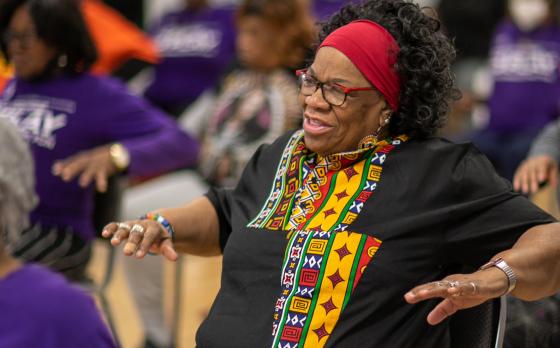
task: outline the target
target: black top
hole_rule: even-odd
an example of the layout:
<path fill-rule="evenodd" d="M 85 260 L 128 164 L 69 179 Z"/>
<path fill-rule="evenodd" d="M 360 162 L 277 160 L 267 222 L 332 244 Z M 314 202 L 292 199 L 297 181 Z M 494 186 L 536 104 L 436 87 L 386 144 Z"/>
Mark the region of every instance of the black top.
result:
<path fill-rule="evenodd" d="M 432 328 L 426 321 L 427 315 L 437 302 L 429 300 L 412 306 L 404 301 L 403 295 L 416 285 L 440 279 L 467 266 L 478 267 L 500 251 L 511 247 L 520 235 L 532 226 L 552 222 L 552 218 L 520 195 L 512 192 L 510 184 L 496 174 L 487 159 L 471 144 L 456 144 L 437 138 L 420 141 L 395 141 L 357 152 L 358 158 L 349 164 L 341 160 L 342 166 L 333 165 L 333 158 L 327 158 L 327 173 L 321 178 L 321 159 L 302 147 L 301 132 L 296 132 L 258 150 L 248 165 L 236 189 L 231 191 L 212 189 L 207 195 L 218 212 L 224 257 L 221 289 L 207 318 L 197 333 L 198 347 L 268 347 L 273 346 L 382 347 L 449 347 L 449 330 L 447 321 Z M 294 228 L 291 220 L 305 199 L 304 188 L 315 183 L 326 187 L 318 205 L 308 211 L 307 220 Z M 345 210 L 336 214 L 344 219 L 323 230 L 309 222 L 321 215 L 326 222 L 331 216 L 329 202 L 343 199 L 339 187 L 351 195 Z M 285 198 L 271 213 L 263 208 L 279 195 Z M 326 245 L 326 251 L 317 252 L 317 245 Z M 290 161 L 278 164 L 283 154 Z M 363 207 L 353 211 L 357 202 L 363 202 Z M 280 209 L 282 203 L 290 201 L 291 205 Z M 268 214 L 268 222 L 258 218 Z M 290 175 L 300 179 L 294 182 Z"/>

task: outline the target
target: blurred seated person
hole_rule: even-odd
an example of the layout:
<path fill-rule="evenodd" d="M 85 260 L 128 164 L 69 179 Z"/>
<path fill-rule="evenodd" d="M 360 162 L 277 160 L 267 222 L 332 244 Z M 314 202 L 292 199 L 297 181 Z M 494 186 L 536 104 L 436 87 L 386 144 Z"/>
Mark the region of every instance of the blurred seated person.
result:
<path fill-rule="evenodd" d="M 221 186 L 231 186 L 236 183 L 245 165 L 256 149 L 263 143 L 271 142 L 287 130 L 297 128 L 301 123 L 301 108 L 292 102 L 297 96 L 297 86 L 293 71 L 301 66 L 314 37 L 313 21 L 305 8 L 298 0 L 281 1 L 277 0 L 245 0 L 240 5 L 236 13 L 238 35 L 236 40 L 237 56 L 241 65 L 226 75 L 206 110 L 202 112 L 198 109 L 198 116 L 190 120 L 188 113 L 185 121 L 195 135 L 197 134 L 201 142 L 201 151 L 199 171 L 210 184 Z"/>
<path fill-rule="evenodd" d="M 535 194 L 544 184 L 549 184 L 556 189 L 558 185 L 558 164 L 560 160 L 560 120 L 556 120 L 548 124 L 537 137 L 533 143 L 527 157 L 517 169 L 513 182 L 515 190 L 528 194 Z"/>
<path fill-rule="evenodd" d="M 38 265 L 26 264 L 10 255 L 6 243 L 6 236 L 11 235 L 12 240 L 17 239 L 22 230 L 28 225 L 28 215 L 38 201 L 34 192 L 33 161 L 27 145 L 21 137 L 17 128 L 6 119 L 0 119 L 0 139 L 3 151 L 0 157 L 0 224 L 1 228 L 0 247 L 0 331 L 0 347 L 7 348 L 36 347 L 52 348 L 67 347 L 89 347 L 94 348 L 115 347 L 112 338 L 99 313 L 93 300 L 80 289 L 71 285 L 60 275 Z"/>
<path fill-rule="evenodd" d="M 232 6 L 218 7 L 209 4 L 207 0 L 182 0 L 186 3 L 184 9 L 167 14 L 150 31 L 162 57 L 161 62 L 153 67 L 151 82 L 145 87 L 144 96 L 154 104 L 169 113 L 178 117 L 204 90 L 216 86 L 219 80 L 230 66 L 235 55 L 235 41 L 234 10 Z"/>
<path fill-rule="evenodd" d="M 456 80 L 456 84 L 462 95 L 452 106 L 448 124 L 442 130 L 442 135 L 453 140 L 461 140 L 471 134 L 476 124 L 476 118 L 479 113 L 486 109 L 485 102 L 489 96 L 491 85 L 491 80 L 489 68 L 489 53 L 491 43 L 496 26 L 503 21 L 506 9 L 506 0 L 464 0 L 460 1 L 452 0 L 441 0 L 438 5 L 437 13 L 442 23 L 444 30 L 453 41 L 457 52 L 457 58 L 453 65 L 453 70 Z"/>
<path fill-rule="evenodd" d="M 177 250 L 202 256 L 223 254 L 221 288 L 210 311 L 197 333 L 198 347 L 450 347 L 449 315 L 507 294 L 529 301 L 552 295 L 560 286 L 560 224 L 525 198 L 511 191 L 510 185 L 496 173 L 486 158 L 471 144 L 454 144 L 434 136 L 445 120 L 451 98 L 456 95 L 450 66 L 456 52 L 441 30 L 438 21 L 424 14 L 415 2 L 400 0 L 372 0 L 344 7 L 322 26 L 316 53 L 309 67 L 298 72 L 300 88 L 298 101 L 303 110 L 303 129 L 295 130 L 258 149 L 248 163 L 235 189 L 211 188 L 207 194 L 183 206 L 154 210 L 142 218 L 107 225 L 102 233 L 115 245 L 124 244 L 125 255 L 143 258 L 148 251 L 159 252 L 168 260 L 177 260 Z"/>
<path fill-rule="evenodd" d="M 506 338 L 505 343 L 507 347 L 548 347 L 552 348 L 560 346 L 560 295 L 556 294 L 555 296 L 539 301 L 531 303 L 522 303 L 510 298 L 508 313 L 508 322 L 506 326 Z M 556 190 L 556 198 L 558 202 L 558 163 L 560 159 L 560 120 L 556 120 L 547 125 L 537 137 L 533 143 L 527 157 L 520 165 L 515 174 L 513 184 L 515 190 L 527 194 L 533 194 L 539 191 L 543 186 L 548 184 Z"/>
<path fill-rule="evenodd" d="M 540 130 L 549 122 L 557 118 L 559 114 L 560 86 L 560 31 L 557 15 L 557 0 L 508 0 L 509 18 L 499 25 L 494 35 L 491 51 L 491 73 L 494 80 L 492 93 L 488 102 L 489 112 L 489 119 L 486 127 L 474 135 L 473 141 L 481 151 L 489 157 L 499 174 L 511 180 L 517 167 L 527 154 L 531 143 Z"/>
<path fill-rule="evenodd" d="M 105 191 L 109 176 L 125 172 L 132 175 L 149 175 L 195 164 L 198 152 L 198 143 L 180 130 L 174 120 L 161 113 L 138 97 L 132 95 L 117 80 L 91 75 L 88 70 L 98 56 L 75 0 L 2 0 L 0 10 L 0 33 L 3 39 L 2 49 L 15 68 L 15 78 L 11 80 L 0 98 L 0 116 L 12 120 L 30 144 L 36 165 L 35 174 L 40 202 L 31 215 L 32 226 L 22 233 L 18 241 L 14 241 L 14 254 L 28 261 L 41 262 L 73 279 L 81 279 L 90 254 L 90 241 L 95 235 L 92 224 L 94 190 Z"/>

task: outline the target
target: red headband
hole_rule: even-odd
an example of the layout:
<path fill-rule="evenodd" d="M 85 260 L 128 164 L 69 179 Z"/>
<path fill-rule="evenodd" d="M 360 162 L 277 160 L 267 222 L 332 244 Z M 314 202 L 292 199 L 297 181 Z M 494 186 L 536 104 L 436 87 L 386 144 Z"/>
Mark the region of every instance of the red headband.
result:
<path fill-rule="evenodd" d="M 387 30 L 377 23 L 367 20 L 356 20 L 335 30 L 326 37 L 319 47 L 330 46 L 340 51 L 350 59 L 370 83 L 379 90 L 394 111 L 398 110 L 400 87 L 400 81 L 399 76 L 394 68 L 399 50 L 399 46 L 393 37 Z"/>

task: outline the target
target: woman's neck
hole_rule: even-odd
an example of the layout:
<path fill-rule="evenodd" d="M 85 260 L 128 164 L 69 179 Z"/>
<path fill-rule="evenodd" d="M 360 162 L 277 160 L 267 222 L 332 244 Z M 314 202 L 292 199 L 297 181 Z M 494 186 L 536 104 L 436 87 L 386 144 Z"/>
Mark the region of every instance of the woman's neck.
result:
<path fill-rule="evenodd" d="M 0 280 L 4 279 L 7 275 L 15 271 L 21 267 L 22 263 L 18 260 L 10 255 L 4 250 L 0 250 Z"/>

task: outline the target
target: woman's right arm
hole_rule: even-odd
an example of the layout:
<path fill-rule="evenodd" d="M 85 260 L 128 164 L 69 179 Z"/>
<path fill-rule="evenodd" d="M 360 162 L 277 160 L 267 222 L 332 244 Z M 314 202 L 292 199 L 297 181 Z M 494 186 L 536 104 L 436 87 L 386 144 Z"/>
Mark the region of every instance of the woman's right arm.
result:
<path fill-rule="evenodd" d="M 102 232 L 103 237 L 111 238 L 111 242 L 115 247 L 125 241 L 123 251 L 125 255 L 130 256 L 134 255 L 139 258 L 143 258 L 149 251 L 161 253 L 166 258 L 173 261 L 177 260 L 177 251 L 202 256 L 221 255 L 221 250 L 219 242 L 219 227 L 218 216 L 214 206 L 207 197 L 203 196 L 183 206 L 158 210 L 156 213 L 168 220 L 174 229 L 173 242 L 169 237 L 168 231 L 159 223 L 148 219 L 128 221 L 120 223 L 109 223 Z M 142 229 L 134 228 L 135 225 L 140 225 Z"/>

